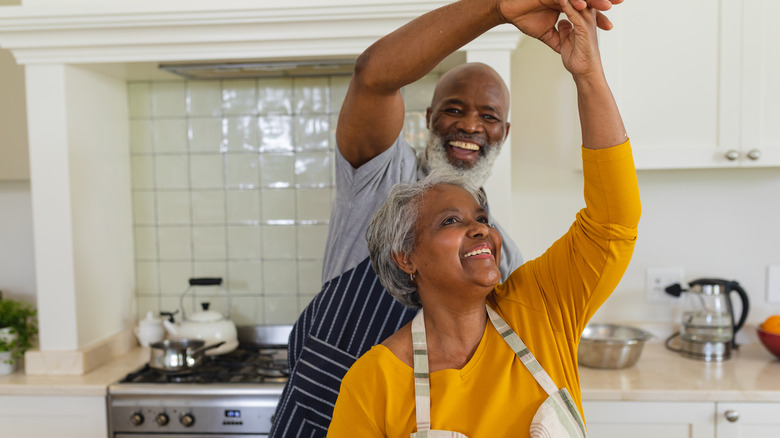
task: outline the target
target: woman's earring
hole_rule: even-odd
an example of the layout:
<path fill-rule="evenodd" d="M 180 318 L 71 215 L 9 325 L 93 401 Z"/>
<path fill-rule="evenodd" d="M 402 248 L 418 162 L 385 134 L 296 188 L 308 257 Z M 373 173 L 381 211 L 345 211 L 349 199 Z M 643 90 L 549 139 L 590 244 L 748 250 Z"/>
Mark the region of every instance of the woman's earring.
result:
<path fill-rule="evenodd" d="M 414 282 L 415 278 L 415 276 L 414 272 L 410 272 L 410 275 L 409 273 L 412 282 Z"/>

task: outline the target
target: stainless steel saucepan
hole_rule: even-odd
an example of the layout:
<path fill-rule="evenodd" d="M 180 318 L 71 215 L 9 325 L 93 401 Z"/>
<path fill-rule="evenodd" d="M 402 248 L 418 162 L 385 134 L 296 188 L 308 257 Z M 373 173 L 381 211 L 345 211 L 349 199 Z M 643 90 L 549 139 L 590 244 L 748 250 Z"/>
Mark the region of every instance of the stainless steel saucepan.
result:
<path fill-rule="evenodd" d="M 168 340 L 168 339 L 150 344 L 150 357 L 149 366 L 158 371 L 171 374 L 185 374 L 193 371 L 202 363 L 205 351 L 216 348 L 224 344 L 224 341 L 216 344 L 206 346 L 204 340 L 196 339 L 182 339 Z"/>

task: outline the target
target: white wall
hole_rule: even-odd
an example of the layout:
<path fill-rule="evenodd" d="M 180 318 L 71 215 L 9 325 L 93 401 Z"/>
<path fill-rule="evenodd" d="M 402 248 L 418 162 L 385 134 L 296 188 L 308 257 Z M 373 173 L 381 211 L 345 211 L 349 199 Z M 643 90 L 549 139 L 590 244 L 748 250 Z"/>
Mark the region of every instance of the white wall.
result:
<path fill-rule="evenodd" d="M 661 303 L 648 303 L 645 292 L 645 272 L 647 267 L 683 267 L 686 282 L 703 276 L 738 280 L 752 298 L 748 323 L 761 323 L 768 315 L 780 313 L 780 303 L 768 303 L 766 299 L 766 280 L 767 264 L 780 264 L 780 196 L 780 169 L 710 169 L 705 170 L 643 171 L 638 173 L 643 209 L 639 237 L 632 262 L 619 287 L 593 319 L 604 321 L 635 321 L 678 322 L 678 302 L 671 298 Z M 513 235 L 527 259 L 540 255 L 548 245 L 568 229 L 576 211 L 583 207 L 581 173 L 574 171 L 574 160 L 579 158 L 580 137 L 573 82 L 561 63 L 559 56 L 537 41 L 525 39 L 513 57 L 512 117 L 513 149 L 513 202 L 516 221 Z M 632 127 L 626 126 L 630 137 Z"/>

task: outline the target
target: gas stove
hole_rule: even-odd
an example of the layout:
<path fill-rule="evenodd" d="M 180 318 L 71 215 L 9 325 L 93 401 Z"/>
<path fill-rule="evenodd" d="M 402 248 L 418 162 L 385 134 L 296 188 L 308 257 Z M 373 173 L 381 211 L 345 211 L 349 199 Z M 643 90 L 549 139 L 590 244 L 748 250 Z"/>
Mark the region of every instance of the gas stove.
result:
<path fill-rule="evenodd" d="M 203 363 L 187 374 L 172 374 L 160 372 L 146 365 L 108 387 L 108 418 L 111 438 L 139 438 L 143 437 L 170 438 L 198 437 L 202 436 L 249 437 L 268 436 L 277 404 L 289 375 L 286 345 L 291 326 L 254 326 L 239 328 L 239 347 L 230 353 L 206 357 Z"/>

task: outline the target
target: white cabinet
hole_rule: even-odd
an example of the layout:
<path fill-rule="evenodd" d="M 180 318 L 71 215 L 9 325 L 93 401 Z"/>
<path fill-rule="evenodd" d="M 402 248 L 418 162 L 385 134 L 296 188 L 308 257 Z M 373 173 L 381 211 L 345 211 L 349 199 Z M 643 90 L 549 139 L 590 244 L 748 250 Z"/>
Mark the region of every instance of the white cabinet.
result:
<path fill-rule="evenodd" d="M 633 146 L 637 167 L 643 169 L 760 166 L 780 166 L 780 138 L 769 131 L 780 121 L 780 84 L 776 79 L 780 73 L 780 53 L 777 49 L 772 20 L 780 11 L 780 3 L 775 0 L 735 0 L 716 2 L 705 0 L 655 0 L 651 2 L 635 1 L 622 3 L 610 13 L 616 28 L 601 35 L 602 56 L 609 81 L 621 109 Z"/>
<path fill-rule="evenodd" d="M 780 434 L 780 403 L 776 402 L 757 403 L 753 402 L 635 402 L 629 401 L 607 402 L 585 401 L 583 405 L 589 436 L 601 438 L 658 438 L 777 438 Z"/>
<path fill-rule="evenodd" d="M 106 397 L 88 396 L 79 397 L 73 396 L 0 396 L 0 436 L 6 437 L 23 438 L 55 437 L 62 438 L 105 438 L 108 432 L 107 425 Z"/>

